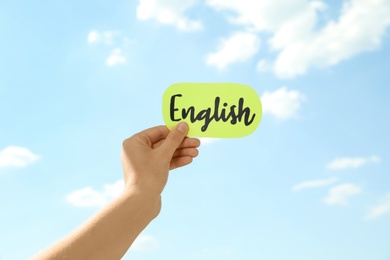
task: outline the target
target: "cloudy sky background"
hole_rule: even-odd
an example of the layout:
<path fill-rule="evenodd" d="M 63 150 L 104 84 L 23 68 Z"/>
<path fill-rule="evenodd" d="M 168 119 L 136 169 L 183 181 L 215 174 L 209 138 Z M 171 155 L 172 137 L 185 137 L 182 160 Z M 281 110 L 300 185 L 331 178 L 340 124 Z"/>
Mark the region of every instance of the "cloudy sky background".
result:
<path fill-rule="evenodd" d="M 390 209 L 389 124 L 390 0 L 313 1 L 185 0 L 95 1 L 65 1 L 37 2 L 2 0 L 0 5 L 0 111 L 0 259 L 25 259 L 65 235 L 118 195 L 123 185 L 119 156 L 122 140 L 143 129 L 162 123 L 161 100 L 166 88 L 175 82 L 233 82 L 251 85 L 261 97 L 264 115 L 257 132 L 242 139 L 203 140 L 199 156 L 192 165 L 173 171 L 163 196 L 162 213 L 139 237 L 124 259 L 253 259 L 284 260 L 321 259 L 390 260 Z"/>

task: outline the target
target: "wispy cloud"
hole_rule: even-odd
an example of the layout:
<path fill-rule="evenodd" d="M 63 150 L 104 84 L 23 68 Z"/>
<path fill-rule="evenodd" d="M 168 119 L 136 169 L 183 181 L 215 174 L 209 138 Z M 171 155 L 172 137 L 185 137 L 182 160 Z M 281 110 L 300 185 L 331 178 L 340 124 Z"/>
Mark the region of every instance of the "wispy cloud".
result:
<path fill-rule="evenodd" d="M 324 198 L 324 202 L 329 205 L 338 205 L 343 206 L 348 205 L 349 201 L 350 198 L 362 192 L 361 188 L 354 184 L 346 183 L 334 187 L 330 189 L 328 195 Z"/>
<path fill-rule="evenodd" d="M 207 138 L 198 138 L 200 141 L 202 146 L 204 145 L 208 145 L 219 141 L 220 140 L 222 139 L 220 138 L 211 138 L 205 137 Z"/>
<path fill-rule="evenodd" d="M 305 189 L 320 187 L 328 186 L 336 182 L 337 180 L 337 178 L 331 178 L 327 179 L 315 180 L 305 181 L 295 185 L 292 189 L 294 191 L 299 191 Z"/>
<path fill-rule="evenodd" d="M 270 63 L 268 60 L 263 59 L 261 60 L 257 63 L 257 68 L 256 66 L 257 71 L 262 72 L 266 72 L 270 70 L 272 65 Z"/>
<path fill-rule="evenodd" d="M 153 237 L 149 235 L 141 235 L 134 241 L 135 242 L 131 245 L 130 250 L 134 251 L 143 252 L 149 252 L 157 250 L 159 247 L 159 245 L 156 239 Z"/>
<path fill-rule="evenodd" d="M 320 68 L 334 65 L 342 61 L 350 58 L 360 53 L 377 49 L 380 45 L 387 29 L 390 25 L 390 1 L 386 0 L 358 0 L 344 1 L 339 16 L 335 21 L 330 19 L 322 26 L 318 26 L 319 20 L 323 18 L 327 11 L 327 7 L 324 1 L 311 1 L 293 0 L 289 1 L 277 0 L 254 1 L 250 0 L 206 0 L 207 5 L 226 14 L 228 21 L 236 26 L 242 26 L 243 31 L 250 29 L 257 32 L 259 36 L 266 37 L 269 49 L 277 54 L 272 66 L 272 70 L 278 77 L 289 78 L 304 74 L 313 67 Z"/>
<path fill-rule="evenodd" d="M 115 48 L 107 58 L 106 63 L 109 66 L 114 66 L 127 63 L 127 59 L 123 54 L 121 49 L 117 48 Z"/>
<path fill-rule="evenodd" d="M 178 29 L 184 31 L 197 31 L 203 28 L 202 22 L 198 20 L 194 20 L 190 19 L 185 16 L 185 12 L 196 4 L 196 0 L 165 1 L 153 0 L 140 0 L 137 9 L 137 18 L 141 20 L 155 20 L 160 23 L 174 26 Z"/>
<path fill-rule="evenodd" d="M 123 180 L 119 180 L 112 184 L 106 184 L 101 191 L 96 190 L 91 187 L 86 187 L 72 192 L 65 197 L 65 200 L 69 203 L 77 207 L 87 207 L 89 208 L 102 207 L 115 198 L 123 191 L 123 184 L 124 186 Z"/>
<path fill-rule="evenodd" d="M 356 168 L 362 167 L 364 165 L 370 163 L 378 163 L 381 161 L 380 157 L 373 155 L 374 156 L 366 157 L 347 157 L 335 159 L 326 166 L 329 169 L 334 170 L 338 170 Z"/>
<path fill-rule="evenodd" d="M 40 157 L 40 156 L 35 154 L 28 149 L 26 148 L 14 146 L 9 146 L 0 151 L 0 168 L 11 167 L 15 167 L 22 168 L 32 164 L 41 158 Z"/>
<path fill-rule="evenodd" d="M 217 51 L 208 55 L 207 60 L 207 64 L 217 67 L 218 69 L 222 69 L 226 68 L 230 64 L 242 61 L 246 61 L 258 52 L 260 47 L 260 40 L 256 34 L 248 32 L 242 32 L 233 34 L 230 38 L 220 40 L 220 45 Z"/>
<path fill-rule="evenodd" d="M 93 44 L 91 43 L 96 43 L 99 39 L 99 32 L 94 30 L 93 31 L 89 31 L 91 32 L 89 33 L 87 39 L 88 43 Z"/>
<path fill-rule="evenodd" d="M 110 54 L 106 57 L 106 65 L 110 67 L 114 67 L 114 66 L 126 64 L 128 60 L 126 56 L 124 55 L 123 48 L 126 48 L 130 41 L 127 37 L 123 36 L 121 32 L 117 30 L 113 31 L 101 31 L 93 30 L 88 33 L 87 40 L 90 45 L 95 44 L 102 45 L 107 48 L 111 48 Z"/>
<path fill-rule="evenodd" d="M 119 31 L 105 31 L 91 30 L 88 35 L 87 38 L 88 43 L 91 44 L 98 44 L 111 45 L 113 44 L 120 38 L 121 34 Z"/>
<path fill-rule="evenodd" d="M 283 87 L 273 92 L 269 92 L 267 91 L 262 95 L 261 100 L 263 108 L 263 114 L 270 114 L 274 116 L 279 119 L 288 119 L 296 116 L 301 106 L 302 102 L 306 100 L 306 98 L 303 94 L 298 91 L 294 90 L 289 90 L 285 87 Z"/>
<path fill-rule="evenodd" d="M 381 217 L 387 214 L 390 214 L 390 193 L 388 193 L 385 197 L 385 198 L 380 201 L 377 205 L 372 208 L 366 216 L 365 219 L 369 220 L 372 219 Z"/>

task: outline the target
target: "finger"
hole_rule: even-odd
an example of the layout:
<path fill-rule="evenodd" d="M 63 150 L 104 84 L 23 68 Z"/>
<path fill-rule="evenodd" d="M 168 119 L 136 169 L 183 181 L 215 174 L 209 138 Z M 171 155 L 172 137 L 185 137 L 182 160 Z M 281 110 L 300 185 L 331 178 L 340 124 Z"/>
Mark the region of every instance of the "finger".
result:
<path fill-rule="evenodd" d="M 182 122 L 180 123 L 174 127 L 165 139 L 165 141 L 161 144 L 159 148 L 158 148 L 163 155 L 169 157 L 170 159 L 176 150 L 180 145 L 186 136 L 186 135 L 188 131 L 188 125 L 186 122 Z"/>
<path fill-rule="evenodd" d="M 187 165 L 193 162 L 193 158 L 189 156 L 184 156 L 186 157 L 181 157 L 173 158 L 170 164 L 170 170 L 176 169 Z"/>
<path fill-rule="evenodd" d="M 170 132 L 168 128 L 165 126 L 157 126 L 145 130 L 135 135 L 141 139 L 151 147 L 152 147 L 154 143 L 158 142 L 161 140 L 166 138 Z"/>
<path fill-rule="evenodd" d="M 199 147 L 201 145 L 201 141 L 199 139 L 195 138 L 189 138 L 187 137 L 182 144 L 182 145 L 179 146 L 179 148 L 194 147 Z"/>
<path fill-rule="evenodd" d="M 201 143 L 199 139 L 195 138 L 192 138 L 186 137 L 183 141 L 178 148 L 179 149 L 184 148 L 195 147 L 199 147 Z M 153 149 L 158 148 L 165 140 L 166 139 L 162 139 L 153 144 Z"/>
<path fill-rule="evenodd" d="M 194 157 L 198 156 L 199 152 L 196 148 L 185 148 L 181 149 L 177 149 L 174 153 L 172 158 L 181 157 L 187 156 Z"/>

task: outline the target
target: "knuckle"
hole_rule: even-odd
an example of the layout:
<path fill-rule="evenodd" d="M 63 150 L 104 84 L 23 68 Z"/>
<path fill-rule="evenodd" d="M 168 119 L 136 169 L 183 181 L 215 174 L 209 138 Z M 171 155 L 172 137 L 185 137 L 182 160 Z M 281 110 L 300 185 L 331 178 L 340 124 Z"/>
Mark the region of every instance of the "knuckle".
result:
<path fill-rule="evenodd" d="M 128 139 L 123 140 L 122 144 L 122 148 L 125 149 L 129 146 L 130 140 L 130 138 L 126 138 Z"/>
<path fill-rule="evenodd" d="M 171 138 L 173 140 L 177 142 L 181 141 L 180 142 L 185 138 L 182 137 L 184 136 L 179 133 L 175 132 L 176 133 L 172 133 Z"/>

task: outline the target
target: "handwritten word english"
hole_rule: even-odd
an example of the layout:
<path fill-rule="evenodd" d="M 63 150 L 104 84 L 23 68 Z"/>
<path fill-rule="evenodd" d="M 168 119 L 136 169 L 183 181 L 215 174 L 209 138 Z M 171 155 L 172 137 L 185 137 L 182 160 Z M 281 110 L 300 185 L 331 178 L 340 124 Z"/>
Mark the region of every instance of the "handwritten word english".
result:
<path fill-rule="evenodd" d="M 217 122 L 222 121 L 227 123 L 230 119 L 230 124 L 234 125 L 238 122 L 243 122 L 245 126 L 249 126 L 254 120 L 256 116 L 255 112 L 252 115 L 249 107 L 244 107 L 244 98 L 239 98 L 238 105 L 232 105 L 228 108 L 228 103 L 224 102 L 221 109 L 220 105 L 221 101 L 219 95 L 215 98 L 213 107 L 208 107 L 203 109 L 199 111 L 195 111 L 195 107 L 191 106 L 187 108 L 180 108 L 182 109 L 176 107 L 176 100 L 184 96 L 181 94 L 176 94 L 171 96 L 170 103 L 170 119 L 173 121 L 179 121 L 184 120 L 188 117 L 192 124 L 197 121 L 204 121 L 204 125 L 201 127 L 201 131 L 205 132 L 213 120 Z"/>

